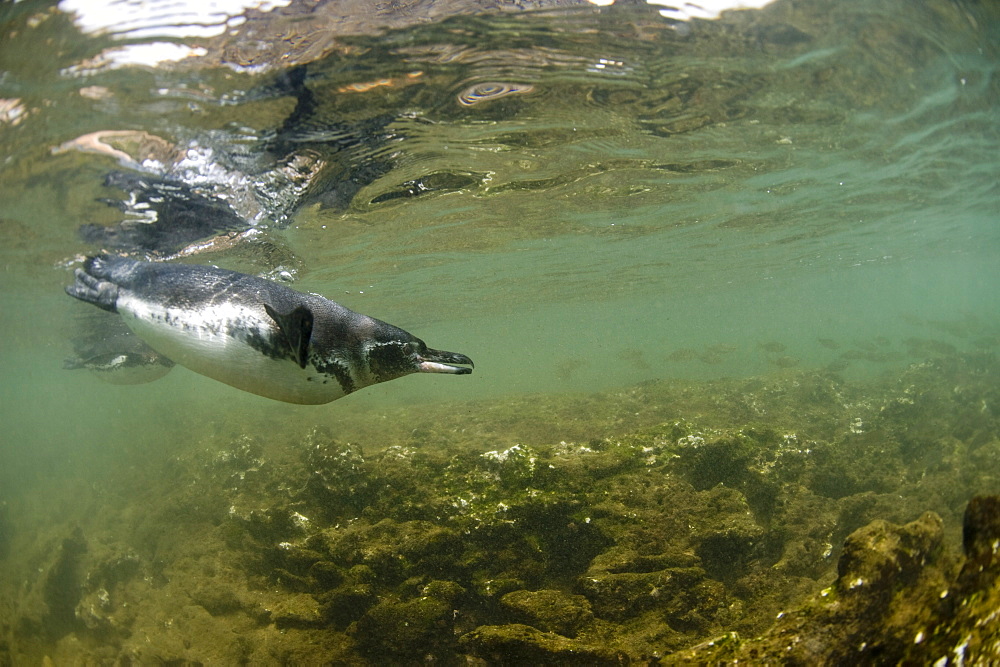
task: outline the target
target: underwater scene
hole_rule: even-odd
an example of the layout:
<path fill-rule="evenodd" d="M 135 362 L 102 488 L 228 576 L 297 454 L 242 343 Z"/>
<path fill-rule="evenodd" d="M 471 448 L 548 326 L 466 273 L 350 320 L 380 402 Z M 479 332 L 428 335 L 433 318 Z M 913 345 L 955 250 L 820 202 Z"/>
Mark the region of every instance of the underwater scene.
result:
<path fill-rule="evenodd" d="M 775 664 L 1000 665 L 1000 5 L 990 0 L 708 0 L 698 3 L 630 0 L 259 0 L 21 0 L 0 7 L 0 665 L 450 664 L 455 665 Z"/>

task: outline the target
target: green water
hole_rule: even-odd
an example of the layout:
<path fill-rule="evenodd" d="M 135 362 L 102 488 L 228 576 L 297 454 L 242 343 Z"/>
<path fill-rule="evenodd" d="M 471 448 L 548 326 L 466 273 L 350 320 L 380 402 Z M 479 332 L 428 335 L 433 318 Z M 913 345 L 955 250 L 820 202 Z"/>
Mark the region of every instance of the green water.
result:
<path fill-rule="evenodd" d="M 69 69 L 117 42 L 108 36 L 84 36 L 50 3 L 26 2 L 0 8 L 0 96 L 23 110 L 0 121 L 0 361 L 5 376 L 0 393 L 0 486 L 11 496 L 102 477 L 101 471 L 215 443 L 239 432 L 299 434 L 318 424 L 378 449 L 379 422 L 400 409 L 454 404 L 460 413 L 540 394 L 547 397 L 616 390 L 652 380 L 698 381 L 820 371 L 857 381 L 897 372 L 942 350 L 996 353 L 1000 342 L 1000 68 L 997 6 L 990 3 L 824 2 L 778 3 L 677 29 L 645 9 L 453 18 L 376 35 L 351 35 L 313 71 L 336 118 L 392 115 L 382 132 L 394 138 L 349 159 L 385 158 L 391 168 L 362 186 L 346 210 L 309 204 L 284 221 L 263 217 L 264 234 L 297 271 L 293 288 L 319 293 L 415 333 L 436 348 L 460 351 L 476 361 L 471 377 L 412 375 L 316 408 L 287 405 L 239 392 L 179 367 L 153 384 L 118 387 L 85 372 L 62 370 L 77 314 L 88 308 L 61 293 L 79 257 L 97 251 L 75 235 L 83 223 L 115 224 L 121 216 L 97 199 L 116 195 L 101 186 L 105 173 L 122 168 L 106 155 L 50 151 L 64 142 L 97 130 L 142 130 L 180 145 L 214 147 L 218 155 L 251 153 L 295 106 L 286 96 L 259 100 L 248 95 L 273 77 L 218 65 L 119 68 L 80 74 Z M 530 90 L 465 108 L 456 98 L 470 83 L 497 80 L 533 86 Z M 276 260 L 240 249 L 187 258 L 261 274 L 275 269 Z M 460 184 L 412 197 L 395 197 L 406 182 L 443 177 Z M 337 88 L 382 78 L 396 83 L 347 94 Z M 95 85 L 108 91 L 97 99 L 79 92 Z"/>
<path fill-rule="evenodd" d="M 363 188 L 343 214 L 307 207 L 273 237 L 300 260 L 296 287 L 325 294 L 354 308 L 406 327 L 441 348 L 463 350 L 478 362 L 472 378 L 409 378 L 300 416 L 374 410 L 379 404 L 501 397 L 515 393 L 601 390 L 651 378 L 743 376 L 774 370 L 759 343 L 780 342 L 801 368 L 821 367 L 854 344 L 882 337 L 898 349 L 907 337 L 941 338 L 952 345 L 997 333 L 998 129 L 995 16 L 941 2 L 900 23 L 889 4 L 870 11 L 863 3 L 777 5 L 761 16 L 736 14 L 725 30 L 695 24 L 695 38 L 677 38 L 649 12 L 486 18 L 396 32 L 380 39 L 352 38 L 359 56 L 335 57 L 322 69 L 334 84 L 422 70 L 425 83 L 416 95 L 379 86 L 343 105 L 360 114 L 364 104 L 397 109 L 390 128 L 403 139 L 392 170 Z M 99 203 L 102 174 L 116 166 L 108 156 L 50 153 L 50 148 L 90 130 L 140 129 L 177 141 L 240 125 L 261 132 L 288 111 L 288 99 L 224 107 L 213 101 L 267 79 L 228 70 L 126 68 L 73 77 L 66 69 L 109 42 L 77 36 L 66 16 L 29 3 L 13 11 L 3 49 L 3 98 L 22 100 L 25 117 L 0 127 L 6 158 L 2 167 L 3 363 L 7 376 L 2 416 L 14 450 L 34 450 L 37 442 L 73 440 L 72 450 L 132 436 L 131 419 L 141 424 L 161 411 L 159 390 L 151 385 L 121 390 L 60 369 L 72 313 L 83 307 L 61 296 L 69 258 L 96 249 L 80 244 L 73 230 L 86 221 L 113 223 L 115 213 Z M 226 411 L 265 409 L 298 412 L 231 392 L 178 368 L 166 382 L 185 412 L 204 408 L 208 395 L 224 402 Z M 468 186 L 443 194 L 369 204 L 397 184 L 436 173 L 476 174 Z M 492 78 L 530 83 L 536 90 L 463 109 L 451 96 L 462 83 Z M 964 338 L 934 331 L 927 322 L 969 322 Z M 55 43 L 56 58 L 23 58 L 23 50 Z M 439 58 L 443 45 L 480 51 L 480 57 Z M 113 94 L 95 102 L 79 95 L 81 87 L 106 86 Z M 768 40 L 775 27 L 802 29 L 809 37 Z M 846 371 L 871 375 L 887 368 L 860 359 Z M 884 355 L 896 366 L 913 361 L 901 352 Z M 697 360 L 710 346 L 722 346 L 709 363 Z M 838 341 L 839 353 L 816 344 L 820 338 Z M 107 418 L 109 401 L 127 417 Z M 271 270 L 263 261 L 238 268 Z M 621 65 L 593 69 L 600 58 Z"/>

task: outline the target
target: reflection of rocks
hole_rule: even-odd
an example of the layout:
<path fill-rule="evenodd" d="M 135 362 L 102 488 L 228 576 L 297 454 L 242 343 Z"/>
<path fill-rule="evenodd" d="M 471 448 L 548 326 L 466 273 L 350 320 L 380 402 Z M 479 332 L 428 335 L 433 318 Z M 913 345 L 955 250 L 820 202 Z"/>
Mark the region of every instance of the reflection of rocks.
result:
<path fill-rule="evenodd" d="M 121 190 L 125 196 L 107 202 L 121 208 L 126 218 L 115 226 L 84 224 L 80 230 L 84 242 L 104 249 L 162 259 L 229 247 L 213 237 L 234 237 L 251 242 L 263 227 L 283 227 L 297 210 L 313 203 L 340 213 L 349 208 L 358 192 L 394 169 L 396 151 L 386 149 L 406 136 L 389 126 L 434 99 L 424 93 L 423 72 L 413 67 L 408 73 L 367 82 L 343 79 L 343 53 L 350 52 L 360 59 L 354 68 L 367 71 L 365 48 L 337 43 L 346 36 L 379 35 L 385 30 L 435 22 L 451 17 L 503 12 L 521 13 L 525 7 L 467 0 L 437 0 L 433 3 L 373 5 L 364 2 L 296 3 L 267 12 L 249 11 L 241 24 L 217 38 L 203 40 L 202 57 L 183 60 L 184 67 L 235 65 L 273 73 L 249 92 L 234 91 L 217 99 L 206 93 L 204 103 L 224 106 L 249 105 L 285 98 L 295 103 L 282 120 L 256 132 L 256 141 L 248 142 L 248 123 L 238 112 L 229 116 L 230 128 L 211 132 L 179 129 L 176 133 L 188 141 L 175 143 L 144 131 L 110 129 L 87 133 L 51 149 L 54 154 L 76 151 L 109 156 L 135 172 L 110 174 L 107 185 Z M 454 170 L 420 175 L 372 198 L 374 202 L 483 187 L 488 175 L 459 167 Z M 450 76 L 436 81 L 442 97 L 451 106 L 477 106 L 512 95 L 532 92 L 532 84 L 479 82 L 471 85 L 456 98 L 452 97 Z M 530 5 L 535 9 L 567 5 L 589 6 L 586 0 L 542 0 Z M 551 64 L 543 49 L 524 49 L 535 66 Z M 399 95 L 356 97 L 378 87 L 399 89 Z M 400 52 L 401 59 L 419 61 L 415 54 Z"/>
<path fill-rule="evenodd" d="M 106 200 L 111 205 L 120 208 L 126 216 L 125 220 L 111 228 L 86 223 L 79 229 L 82 239 L 93 246 L 127 252 L 150 253 L 161 256 L 171 255 L 198 241 L 225 233 L 245 231 L 251 226 L 238 216 L 226 202 L 200 194 L 187 184 L 177 181 L 116 171 L 107 177 L 105 185 L 125 192 L 128 198 L 124 200 Z"/>
<path fill-rule="evenodd" d="M 201 66 L 225 64 L 242 68 L 262 69 L 306 63 L 333 53 L 349 52 L 352 47 L 344 42 L 345 38 L 360 35 L 377 35 L 387 31 L 444 20 L 450 17 L 494 12 L 563 7 L 589 7 L 587 0 L 534 0 L 530 2 L 506 3 L 489 0 L 436 0 L 432 2 L 372 3 L 365 0 L 341 0 L 337 2 L 295 3 L 288 7 L 278 7 L 269 12 L 248 11 L 246 22 L 219 38 L 209 53 L 191 63 Z"/>
<path fill-rule="evenodd" d="M 154 165 L 161 169 L 172 167 L 182 158 L 183 152 L 176 146 L 160 137 L 141 131 L 127 131 L 101 131 L 85 134 L 51 149 L 51 154 L 56 155 L 72 151 L 105 155 L 115 158 L 124 168 L 143 169 L 145 164 Z"/>
<path fill-rule="evenodd" d="M 141 173 L 146 185 L 124 188 L 132 216 L 159 210 L 159 218 L 178 218 L 184 239 L 161 226 L 85 227 L 86 241 L 97 244 L 109 239 L 115 249 L 164 257 L 224 232 L 237 233 L 261 227 L 282 227 L 297 210 L 313 204 L 338 212 L 421 196 L 461 192 L 493 196 L 508 190 L 550 189 L 609 172 L 653 169 L 697 174 L 742 166 L 739 160 L 705 159 L 686 162 L 617 159 L 569 166 L 553 176 L 534 181 L 520 172 L 506 176 L 471 152 L 451 151 L 448 165 L 414 173 L 410 164 L 431 156 L 420 147 L 410 150 L 411 138 L 424 136 L 423 124 L 440 125 L 447 133 L 486 119 L 501 126 L 495 135 L 476 140 L 504 153 L 541 143 L 556 150 L 605 135 L 606 128 L 566 127 L 562 114 L 589 107 L 607 107 L 639 133 L 669 137 L 748 116 L 787 124 L 786 113 L 756 99 L 755 93 L 788 85 L 790 76 L 808 99 L 817 86 L 810 67 L 759 71 L 751 64 L 762 50 L 795 58 L 829 27 L 797 14 L 742 13 L 675 29 L 651 7 L 595 9 L 587 0 L 538 0 L 527 3 L 500 3 L 489 0 L 440 0 L 412 3 L 347 2 L 294 3 L 265 12 L 250 11 L 223 34 L 198 40 L 204 54 L 164 69 L 231 66 L 264 74 L 250 90 L 223 90 L 225 83 L 206 83 L 196 93 L 186 84 L 164 90 L 197 100 L 196 105 L 217 115 L 210 133 L 197 123 L 173 129 L 174 142 L 142 131 L 109 129 L 88 133 L 55 148 L 56 152 L 79 150 L 110 156 Z M 607 34 L 615 34 L 624 60 L 594 57 L 607 48 Z M 483 15 L 508 14 L 481 37 Z M 661 61 L 687 63 L 661 72 L 647 64 Z M 559 7 L 586 9 L 564 13 L 524 11 Z M 553 40 L 533 41 L 531 34 L 551 29 Z M 843 82 L 832 94 L 847 94 L 856 87 Z M 504 122 L 521 117 L 518 127 L 503 128 Z M 806 113 L 797 103 L 791 113 Z"/>

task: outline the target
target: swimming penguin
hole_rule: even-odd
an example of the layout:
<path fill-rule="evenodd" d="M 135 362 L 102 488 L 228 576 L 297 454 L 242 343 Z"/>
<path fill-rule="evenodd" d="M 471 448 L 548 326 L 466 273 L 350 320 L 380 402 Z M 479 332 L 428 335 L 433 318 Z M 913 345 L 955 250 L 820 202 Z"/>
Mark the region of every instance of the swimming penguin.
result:
<path fill-rule="evenodd" d="M 75 283 L 65 288 L 69 295 L 120 315 L 129 327 L 160 354 L 194 371 L 246 391 L 289 403 L 324 404 L 367 386 L 417 372 L 471 374 L 473 363 L 466 355 L 427 348 L 425 343 L 402 329 L 354 311 L 318 295 L 305 294 L 261 278 L 213 267 L 143 262 L 109 255 L 87 258 L 82 269 L 75 270 Z"/>

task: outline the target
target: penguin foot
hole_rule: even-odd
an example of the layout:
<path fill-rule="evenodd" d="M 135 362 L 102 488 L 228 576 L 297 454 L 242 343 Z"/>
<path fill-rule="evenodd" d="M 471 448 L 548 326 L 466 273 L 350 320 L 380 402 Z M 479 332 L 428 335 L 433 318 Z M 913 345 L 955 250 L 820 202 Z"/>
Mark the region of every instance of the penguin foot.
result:
<path fill-rule="evenodd" d="M 75 283 L 65 288 L 66 293 L 73 297 L 95 305 L 104 310 L 117 313 L 118 286 L 110 282 L 102 281 L 80 269 L 76 269 L 74 273 L 75 277 Z"/>

